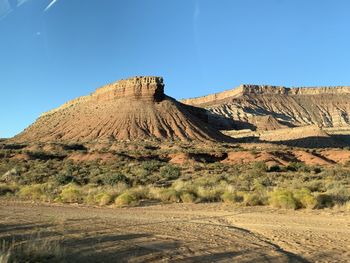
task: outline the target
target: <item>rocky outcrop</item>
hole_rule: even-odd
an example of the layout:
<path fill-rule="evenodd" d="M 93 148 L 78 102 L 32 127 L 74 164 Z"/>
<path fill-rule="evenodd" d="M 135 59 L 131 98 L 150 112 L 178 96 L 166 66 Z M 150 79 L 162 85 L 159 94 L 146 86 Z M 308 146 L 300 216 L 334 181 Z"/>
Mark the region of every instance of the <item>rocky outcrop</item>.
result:
<path fill-rule="evenodd" d="M 159 77 L 135 77 L 130 79 L 118 81 L 98 89 L 90 95 L 78 98 L 44 114 L 32 125 L 11 140 L 18 142 L 30 142 L 34 141 L 49 142 L 63 141 L 74 142 L 86 142 L 106 140 L 125 140 L 162 139 L 187 141 L 192 140 L 207 141 L 226 140 L 226 137 L 208 125 L 206 111 L 197 107 L 185 105 L 165 95 L 163 79 Z"/>
<path fill-rule="evenodd" d="M 155 101 L 153 102 L 161 101 L 164 97 L 164 85 L 162 77 L 156 77 L 152 76 L 146 77 L 140 76 L 118 81 L 114 83 L 98 88 L 95 92 L 87 96 L 83 96 L 68 102 L 57 108 L 47 112 L 42 115 L 48 115 L 58 111 L 63 110 L 67 108 L 75 106 L 81 103 L 85 103 L 89 101 L 101 102 L 106 101 L 124 98 L 132 100 Z"/>
<path fill-rule="evenodd" d="M 276 129 L 282 127 L 291 127 L 311 125 L 316 125 L 320 127 L 339 127 L 350 126 L 350 87 L 321 87 L 299 88 L 289 88 L 277 86 L 242 85 L 236 89 L 217 94 L 191 99 L 183 100 L 183 102 L 192 105 L 203 107 L 209 110 L 210 114 L 217 118 L 208 118 L 216 121 L 220 119 L 231 120 L 235 123 L 246 124 L 243 128 L 251 128 L 260 129 L 257 119 L 266 116 L 271 116 L 266 120 L 274 125 L 268 125 L 268 123 L 261 125 L 263 130 Z M 232 128 L 235 128 L 233 123 Z"/>

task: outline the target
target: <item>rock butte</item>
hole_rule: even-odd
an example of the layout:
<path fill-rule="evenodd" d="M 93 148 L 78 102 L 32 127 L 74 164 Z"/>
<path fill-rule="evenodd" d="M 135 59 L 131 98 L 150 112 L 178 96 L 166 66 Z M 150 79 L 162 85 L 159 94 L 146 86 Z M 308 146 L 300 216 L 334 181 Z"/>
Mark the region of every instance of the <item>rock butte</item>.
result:
<path fill-rule="evenodd" d="M 202 109 L 183 104 L 165 95 L 163 79 L 159 77 L 134 77 L 98 88 L 94 93 L 68 102 L 60 107 L 45 113 L 33 124 L 11 140 L 17 142 L 52 142 L 56 141 L 77 142 L 88 142 L 106 140 L 140 140 L 150 138 L 189 141 L 187 140 L 210 141 L 218 141 L 227 140 L 228 138 L 208 125 L 206 111 Z"/>
<path fill-rule="evenodd" d="M 253 85 L 242 85 L 235 89 L 197 98 L 181 100 L 183 103 L 205 108 L 210 112 L 209 117 L 209 122 L 222 129 L 236 129 L 245 128 L 261 130 L 272 130 L 281 128 L 314 125 L 321 127 L 350 127 L 350 87 L 346 86 L 332 87 L 288 88 L 279 86 Z"/>

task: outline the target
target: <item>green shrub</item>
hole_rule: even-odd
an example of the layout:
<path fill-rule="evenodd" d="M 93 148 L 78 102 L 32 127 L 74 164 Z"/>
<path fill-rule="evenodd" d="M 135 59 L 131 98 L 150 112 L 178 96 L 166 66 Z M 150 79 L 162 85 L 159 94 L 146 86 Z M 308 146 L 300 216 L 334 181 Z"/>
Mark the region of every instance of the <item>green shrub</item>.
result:
<path fill-rule="evenodd" d="M 334 202 L 332 196 L 328 194 L 320 194 L 316 197 L 317 203 L 317 208 L 329 208 L 334 206 Z"/>
<path fill-rule="evenodd" d="M 265 195 L 261 195 L 260 193 L 255 192 L 251 192 L 249 193 L 245 193 L 244 196 L 244 204 L 247 206 L 256 206 L 265 205 L 267 201 L 267 197 Z"/>
<path fill-rule="evenodd" d="M 55 181 L 60 185 L 65 185 L 70 183 L 73 182 L 74 178 L 73 176 L 65 174 L 59 174 L 55 177 Z"/>
<path fill-rule="evenodd" d="M 310 167 L 309 167 L 305 164 L 301 162 L 291 162 L 291 163 L 287 165 L 286 170 L 294 172 L 298 171 L 303 172 L 310 172 Z"/>
<path fill-rule="evenodd" d="M 99 205 L 106 205 L 110 204 L 113 200 L 113 195 L 107 193 L 103 193 L 99 195 L 98 194 L 97 200 L 99 201 Z"/>
<path fill-rule="evenodd" d="M 157 172 L 159 169 L 161 165 L 161 162 L 153 160 L 149 161 L 145 161 L 141 163 L 140 167 L 146 171 L 147 171 L 147 174 L 149 174 L 153 172 Z"/>
<path fill-rule="evenodd" d="M 117 184 L 118 183 L 123 182 L 121 183 L 126 183 L 128 182 L 128 178 L 124 175 L 120 173 L 115 173 L 111 174 L 104 174 L 102 177 L 102 181 L 104 185 L 110 185 L 112 186 Z"/>
<path fill-rule="evenodd" d="M 36 184 L 34 185 L 30 185 L 22 187 L 19 191 L 18 194 L 19 197 L 22 198 L 30 200 L 46 201 L 50 200 L 49 193 L 48 195 L 49 190 L 46 184 Z"/>
<path fill-rule="evenodd" d="M 151 188 L 149 194 L 151 199 L 159 200 L 165 202 L 179 202 L 180 200 L 180 193 L 175 190 L 176 189 L 170 188 L 161 188 L 153 187 L 155 188 Z"/>
<path fill-rule="evenodd" d="M 91 204 L 103 206 L 108 205 L 113 201 L 114 197 L 113 195 L 108 193 L 103 192 L 101 193 L 92 193 L 88 194 L 84 201 L 89 204 Z"/>
<path fill-rule="evenodd" d="M 172 165 L 167 165 L 160 168 L 160 175 L 164 178 L 168 180 L 171 180 L 179 178 L 181 174 L 180 168 Z"/>
<path fill-rule="evenodd" d="M 181 194 L 180 197 L 181 201 L 184 203 L 195 203 L 197 198 L 194 193 L 189 192 L 185 192 Z"/>
<path fill-rule="evenodd" d="M 268 170 L 268 172 L 281 172 L 282 170 L 280 166 L 278 165 L 272 165 Z"/>
<path fill-rule="evenodd" d="M 14 194 L 18 189 L 18 187 L 13 185 L 5 184 L 0 184 L 0 196 L 5 195 Z"/>
<path fill-rule="evenodd" d="M 129 189 L 129 193 L 133 195 L 137 200 L 146 199 L 150 198 L 149 197 L 149 188 L 147 187 L 141 186 L 140 186 L 133 188 Z"/>
<path fill-rule="evenodd" d="M 58 201 L 65 203 L 82 203 L 83 199 L 83 194 L 80 188 L 77 186 L 73 184 L 69 184 L 71 185 L 67 185 L 61 192 L 57 200 Z"/>
<path fill-rule="evenodd" d="M 136 205 L 137 203 L 137 199 L 131 194 L 127 192 L 118 196 L 115 200 L 115 205 L 121 207 L 125 206 L 129 206 Z"/>
<path fill-rule="evenodd" d="M 243 195 L 239 195 L 239 194 L 235 192 L 225 191 L 221 196 L 221 200 L 226 203 L 235 203 L 242 202 L 244 199 Z"/>
<path fill-rule="evenodd" d="M 312 195 L 310 190 L 303 188 L 305 189 L 296 190 L 293 192 L 293 196 L 294 198 L 297 202 L 297 208 L 310 208 L 312 209 L 316 207 L 317 205 L 317 199 Z"/>
<path fill-rule="evenodd" d="M 223 190 L 221 188 L 217 187 L 198 187 L 197 190 L 197 195 L 200 199 L 201 201 L 208 202 L 217 202 L 221 200 L 221 195 L 223 194 Z"/>
<path fill-rule="evenodd" d="M 260 161 L 256 162 L 254 162 L 253 165 L 253 169 L 255 172 L 260 174 L 261 173 L 268 171 L 268 167 L 267 166 L 264 162 Z"/>
<path fill-rule="evenodd" d="M 293 196 L 293 193 L 289 190 L 283 189 L 279 189 L 281 190 L 276 190 L 271 193 L 269 202 L 273 207 L 280 208 L 293 209 L 297 209 L 297 202 Z"/>

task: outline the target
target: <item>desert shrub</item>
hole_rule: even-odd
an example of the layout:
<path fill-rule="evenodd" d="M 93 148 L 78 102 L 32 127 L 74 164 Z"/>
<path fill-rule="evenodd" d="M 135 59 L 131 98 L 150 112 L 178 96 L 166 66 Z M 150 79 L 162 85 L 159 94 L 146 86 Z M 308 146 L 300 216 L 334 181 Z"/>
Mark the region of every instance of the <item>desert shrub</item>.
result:
<path fill-rule="evenodd" d="M 223 202 L 228 203 L 233 203 L 234 201 L 234 194 L 230 192 L 226 191 L 220 196 L 222 197 L 220 197 Z"/>
<path fill-rule="evenodd" d="M 156 172 L 158 171 L 162 164 L 161 162 L 154 160 L 150 160 L 152 161 L 145 161 L 141 163 L 140 167 L 146 171 L 147 171 L 147 174 L 152 174 L 150 173 Z"/>
<path fill-rule="evenodd" d="M 146 199 L 150 198 L 149 197 L 149 188 L 144 186 L 137 186 L 139 187 L 135 187 L 128 190 L 137 200 Z"/>
<path fill-rule="evenodd" d="M 159 200 L 165 202 L 177 202 L 180 200 L 179 195 L 179 194 L 175 189 L 171 188 L 157 188 L 155 187 L 150 189 L 150 196 L 152 199 Z"/>
<path fill-rule="evenodd" d="M 272 165 L 272 166 L 268 168 L 268 172 L 281 172 L 282 170 L 280 166 L 278 165 Z"/>
<path fill-rule="evenodd" d="M 116 184 L 121 182 L 123 183 L 127 183 L 128 181 L 128 179 L 124 174 L 120 173 L 116 172 L 118 173 L 106 174 L 102 175 L 101 177 L 103 184 L 108 185 L 112 185 L 110 186 L 116 185 Z"/>
<path fill-rule="evenodd" d="M 39 234 L 37 238 L 32 237 L 28 240 L 24 242 L 17 243 L 14 241 L 10 242 L 2 241 L 0 244 L 0 263 L 21 262 L 65 262 L 66 255 L 66 251 L 59 241 L 53 240 L 41 239 Z"/>
<path fill-rule="evenodd" d="M 263 162 L 259 162 L 261 161 L 257 162 L 254 162 L 252 166 L 253 170 L 253 172 L 260 174 L 265 172 L 269 170 L 268 169 L 267 165 Z"/>
<path fill-rule="evenodd" d="M 60 185 L 65 185 L 70 183 L 73 182 L 74 178 L 72 175 L 63 174 L 59 174 L 54 178 L 56 182 Z"/>
<path fill-rule="evenodd" d="M 243 201 L 244 199 L 243 195 L 236 193 L 238 192 L 225 191 L 221 196 L 221 200 L 226 203 L 238 203 Z"/>
<path fill-rule="evenodd" d="M 293 209 L 297 209 L 297 202 L 293 196 L 293 195 L 292 191 L 285 189 L 279 189 L 274 191 L 270 194 L 269 204 L 273 206 L 273 207 L 280 208 Z"/>
<path fill-rule="evenodd" d="M 333 200 L 334 203 L 337 204 L 341 205 L 349 201 L 350 201 L 350 188 L 348 187 L 346 187 L 342 184 L 338 182 L 327 186 L 328 190 L 327 189 L 327 194 L 331 196 Z"/>
<path fill-rule="evenodd" d="M 221 200 L 221 198 L 220 198 L 223 193 L 223 191 L 221 188 L 217 187 L 203 187 L 201 186 L 197 188 L 197 195 L 200 199 L 201 201 L 208 202 L 217 202 Z"/>
<path fill-rule="evenodd" d="M 4 184 L 0 184 L 0 196 L 5 195 L 14 194 L 18 189 L 19 188 L 15 185 Z"/>
<path fill-rule="evenodd" d="M 316 196 L 317 204 L 317 208 L 327 208 L 332 207 L 334 206 L 334 202 L 332 196 L 327 194 L 320 194 Z"/>
<path fill-rule="evenodd" d="M 21 198 L 30 200 L 47 201 L 51 199 L 49 195 L 50 190 L 50 186 L 46 184 L 33 184 L 35 185 L 30 185 L 24 186 L 19 190 L 18 195 Z"/>
<path fill-rule="evenodd" d="M 334 206 L 334 208 L 342 211 L 350 211 L 350 201 L 349 201 L 345 203 L 340 205 L 339 204 Z"/>
<path fill-rule="evenodd" d="M 106 205 L 110 204 L 113 200 L 113 195 L 106 193 L 102 193 L 100 194 L 96 197 L 96 201 L 97 200 L 99 205 Z"/>
<path fill-rule="evenodd" d="M 56 200 L 64 203 L 82 203 L 83 199 L 83 194 L 81 188 L 74 184 L 70 184 L 64 187 Z"/>
<path fill-rule="evenodd" d="M 305 188 L 303 189 L 301 189 L 293 191 L 293 196 L 297 203 L 297 208 L 310 208 L 312 209 L 316 207 L 317 205 L 317 199 L 312 195 L 310 190 Z"/>
<path fill-rule="evenodd" d="M 171 180 L 179 178 L 181 174 L 180 168 L 172 165 L 167 165 L 160 168 L 160 173 L 161 177 L 162 177 L 168 180 Z"/>
<path fill-rule="evenodd" d="M 322 168 L 320 167 L 315 167 L 311 170 L 316 174 L 318 174 L 322 172 Z"/>
<path fill-rule="evenodd" d="M 114 195 L 109 193 L 103 192 L 99 192 L 101 193 L 89 193 L 86 197 L 84 201 L 89 204 L 99 205 L 102 206 L 110 204 L 114 199 Z"/>
<path fill-rule="evenodd" d="M 314 181 L 306 182 L 305 181 L 304 186 L 312 192 L 321 192 L 325 191 L 325 185 L 324 180 L 316 180 Z"/>
<path fill-rule="evenodd" d="M 295 171 L 304 172 L 310 172 L 310 167 L 309 167 L 305 164 L 301 162 L 292 162 L 286 166 L 286 170 L 288 171 L 297 172 Z"/>
<path fill-rule="evenodd" d="M 195 203 L 197 199 L 196 195 L 194 193 L 188 192 L 184 192 L 180 194 L 180 198 L 183 203 Z"/>
<path fill-rule="evenodd" d="M 249 192 L 244 194 L 244 198 L 243 200 L 245 205 L 248 206 L 256 206 L 265 205 L 267 201 L 267 197 L 266 196 L 261 194 L 257 192 Z"/>
<path fill-rule="evenodd" d="M 115 200 L 115 205 L 121 207 L 125 206 L 129 206 L 136 205 L 137 203 L 137 199 L 130 193 L 126 192 L 118 196 Z"/>

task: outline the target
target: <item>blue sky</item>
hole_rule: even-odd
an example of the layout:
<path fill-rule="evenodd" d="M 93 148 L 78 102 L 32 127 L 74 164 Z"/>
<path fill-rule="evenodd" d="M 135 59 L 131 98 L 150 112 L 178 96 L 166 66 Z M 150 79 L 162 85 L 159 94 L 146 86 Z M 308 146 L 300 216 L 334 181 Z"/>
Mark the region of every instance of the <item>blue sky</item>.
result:
<path fill-rule="evenodd" d="M 166 0 L 19 0 L 0 0 L 0 84 L 1 92 L 0 111 L 0 137 L 10 137 L 24 129 L 42 113 L 78 96 L 89 94 L 98 87 L 116 80 L 136 75 L 159 75 L 165 78 L 167 94 L 176 98 L 199 96 L 232 88 L 242 83 L 255 84 L 269 84 L 291 86 L 338 85 L 350 85 L 350 1 L 345 0 Z"/>

